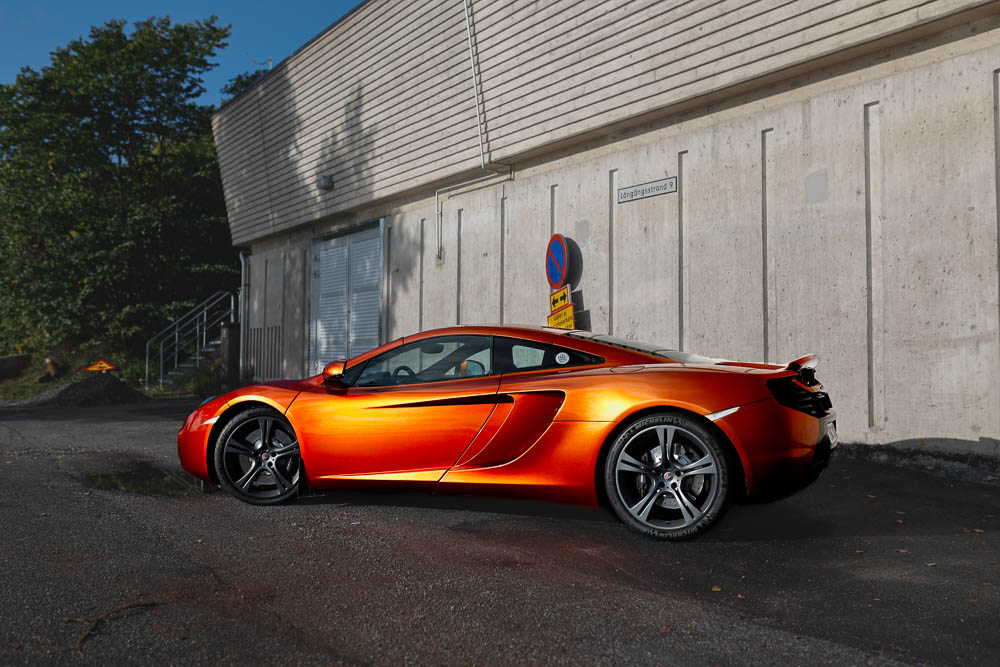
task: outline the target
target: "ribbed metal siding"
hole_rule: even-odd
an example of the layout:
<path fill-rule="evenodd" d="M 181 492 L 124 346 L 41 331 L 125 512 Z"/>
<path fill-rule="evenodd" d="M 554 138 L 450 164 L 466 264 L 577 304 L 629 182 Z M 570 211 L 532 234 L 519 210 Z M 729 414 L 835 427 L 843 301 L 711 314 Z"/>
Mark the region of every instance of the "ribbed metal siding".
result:
<path fill-rule="evenodd" d="M 400 0 L 372 0 L 278 67 L 252 90 L 217 113 L 213 120 L 234 243 L 242 244 L 383 198 L 398 195 L 478 168 L 479 158 L 476 119 L 462 0 L 407 3 Z M 984 0 L 929 0 L 917 3 L 900 0 L 690 0 L 682 3 L 653 0 L 590 2 L 567 0 L 535 3 L 477 0 L 471 3 L 477 60 L 480 66 L 485 140 L 488 160 L 516 163 L 523 156 L 560 142 L 701 98 L 720 90 L 834 55 L 946 16 L 984 6 Z M 315 184 L 319 174 L 333 177 L 335 189 L 321 191 Z"/>
<path fill-rule="evenodd" d="M 313 243 L 312 259 L 311 320 L 310 325 L 310 371 L 319 374 L 325 364 L 337 359 L 347 359 L 377 346 L 380 341 L 382 257 L 381 231 L 377 226 L 357 232 Z"/>

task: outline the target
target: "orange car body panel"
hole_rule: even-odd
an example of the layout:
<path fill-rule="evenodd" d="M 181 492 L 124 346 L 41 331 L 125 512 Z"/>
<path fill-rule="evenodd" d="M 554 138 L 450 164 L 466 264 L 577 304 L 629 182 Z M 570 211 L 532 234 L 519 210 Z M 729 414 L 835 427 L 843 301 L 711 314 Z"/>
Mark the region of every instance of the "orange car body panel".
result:
<path fill-rule="evenodd" d="M 292 405 L 287 415 L 300 440 L 302 456 L 312 484 L 324 485 L 325 481 L 356 475 L 377 475 L 437 471 L 435 482 L 452 466 L 476 436 L 494 408 L 500 378 L 489 376 L 421 384 L 380 387 L 349 387 L 332 389 L 321 385 L 304 390 Z"/>
<path fill-rule="evenodd" d="M 445 328 L 395 340 L 345 363 L 347 373 L 375 355 L 413 341 L 444 335 L 475 334 L 520 338 L 577 350 L 605 359 L 601 364 L 401 385 L 360 387 L 323 384 L 323 376 L 251 386 L 206 403 L 189 417 L 178 437 L 182 466 L 196 477 L 211 480 L 209 448 L 227 418 L 243 404 L 265 404 L 286 415 L 297 435 L 309 485 L 320 487 L 365 487 L 426 488 L 438 493 L 473 493 L 516 496 L 585 505 L 597 505 L 602 451 L 622 425 L 639 412 L 668 408 L 684 410 L 703 417 L 730 410 L 712 422 L 729 441 L 742 463 L 747 490 L 751 492 L 783 465 L 802 469 L 811 463 L 820 436 L 820 419 L 780 405 L 765 385 L 768 379 L 795 376 L 795 371 L 780 366 L 755 363 L 696 364 L 668 363 L 661 357 L 574 337 L 549 328 L 485 327 Z"/>
<path fill-rule="evenodd" d="M 183 468 L 196 477 L 208 481 L 214 481 L 208 468 L 208 452 L 213 429 L 223 416 L 237 412 L 243 403 L 246 407 L 265 405 L 283 414 L 304 387 L 320 383 L 322 379 L 318 376 L 304 380 L 280 381 L 240 388 L 225 395 L 211 399 L 189 415 L 178 436 L 178 452 Z M 213 430 L 216 434 L 222 429 Z"/>

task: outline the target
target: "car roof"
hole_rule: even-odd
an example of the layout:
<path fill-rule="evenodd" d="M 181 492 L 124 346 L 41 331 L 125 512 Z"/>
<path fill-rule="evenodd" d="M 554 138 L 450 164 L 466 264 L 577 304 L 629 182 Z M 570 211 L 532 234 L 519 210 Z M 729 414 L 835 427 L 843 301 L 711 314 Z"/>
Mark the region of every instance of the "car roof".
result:
<path fill-rule="evenodd" d="M 619 365 L 653 363 L 662 363 L 663 359 L 639 351 L 629 350 L 590 338 L 595 334 L 584 330 L 569 330 L 537 325 L 510 325 L 484 324 L 482 325 L 461 325 L 424 331 L 403 337 L 381 348 L 384 352 L 387 347 L 444 335 L 486 335 L 514 337 L 549 344 L 556 344 L 597 355 L 605 359 L 608 365 Z M 567 334 L 580 334 L 571 338 Z"/>
<path fill-rule="evenodd" d="M 494 335 L 519 337 L 536 340 L 551 340 L 553 335 L 565 334 L 568 330 L 536 325 L 511 325 L 489 324 L 476 324 L 474 325 L 459 325 L 428 330 L 405 336 L 402 340 L 407 342 L 436 336 L 469 334 L 470 335 Z"/>

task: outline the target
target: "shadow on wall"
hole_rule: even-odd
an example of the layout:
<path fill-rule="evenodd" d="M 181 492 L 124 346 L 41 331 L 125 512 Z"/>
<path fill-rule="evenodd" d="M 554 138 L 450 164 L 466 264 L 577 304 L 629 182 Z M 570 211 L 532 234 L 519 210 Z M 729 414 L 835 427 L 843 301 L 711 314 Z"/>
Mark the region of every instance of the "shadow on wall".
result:
<path fill-rule="evenodd" d="M 584 265 L 582 252 L 577 242 L 570 237 L 563 235 L 566 244 L 569 264 L 567 282 L 571 287 L 571 297 L 574 308 L 574 324 L 575 328 L 587 331 L 592 331 L 591 320 L 591 313 L 586 307 L 583 290 L 577 288 L 582 278 Z"/>
<path fill-rule="evenodd" d="M 405 133 L 400 135 L 400 128 L 381 128 L 379 124 L 366 122 L 366 110 L 368 105 L 363 84 L 358 84 L 346 99 L 341 122 L 327 131 L 322 138 L 318 161 L 307 171 L 299 171 L 300 180 L 299 187 L 304 192 L 309 192 L 315 205 L 308 218 L 321 220 L 335 226 L 342 224 L 346 226 L 365 221 L 359 213 L 375 193 L 375 172 L 387 170 L 383 163 L 386 147 L 375 142 L 395 134 L 394 143 L 405 141 Z M 382 277 L 392 272 L 391 280 L 406 283 L 417 273 L 418 253 L 394 251 L 393 244 L 404 242 L 405 236 L 391 229 L 391 220 L 387 219 L 382 258 L 388 266 L 382 268 Z M 394 331 L 393 309 L 386 307 L 385 338 L 388 331 Z M 366 265 L 352 269 L 370 275 L 380 267 Z M 392 170 L 400 174 L 406 174 L 406 163 L 395 166 Z M 347 211 L 337 210 L 351 202 L 360 202 Z M 419 239 L 419 231 L 408 236 Z M 361 350 L 351 350 L 352 356 Z M 338 112 L 334 111 L 332 117 L 336 118 Z M 307 285 L 304 289 L 308 297 Z"/>

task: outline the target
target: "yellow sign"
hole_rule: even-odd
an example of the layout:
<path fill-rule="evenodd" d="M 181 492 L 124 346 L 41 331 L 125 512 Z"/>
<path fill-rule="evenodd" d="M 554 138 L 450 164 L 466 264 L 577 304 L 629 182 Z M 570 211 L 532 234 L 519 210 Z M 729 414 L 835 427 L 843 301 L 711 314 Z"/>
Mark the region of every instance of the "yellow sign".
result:
<path fill-rule="evenodd" d="M 548 316 L 547 320 L 550 327 L 565 329 L 575 329 L 574 307 L 571 303 L 555 311 Z"/>
<path fill-rule="evenodd" d="M 569 304 L 569 286 L 567 285 L 555 291 L 550 294 L 550 311 L 553 313 Z"/>
<path fill-rule="evenodd" d="M 100 371 L 117 370 L 117 367 L 102 359 L 95 363 L 85 368 L 84 370 L 89 371 Z"/>

